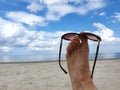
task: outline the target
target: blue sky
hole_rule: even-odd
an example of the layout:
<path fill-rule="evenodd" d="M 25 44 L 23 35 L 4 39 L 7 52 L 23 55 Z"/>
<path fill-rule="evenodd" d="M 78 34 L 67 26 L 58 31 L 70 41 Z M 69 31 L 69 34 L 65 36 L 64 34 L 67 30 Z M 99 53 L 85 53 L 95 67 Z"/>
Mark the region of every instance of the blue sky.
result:
<path fill-rule="evenodd" d="M 59 44 L 61 35 L 68 32 L 75 32 L 88 31 L 94 33 L 98 35 L 102 38 L 100 53 L 116 53 L 120 52 L 120 21 L 120 10 L 119 3 L 120 5 L 120 0 L 0 0 L 0 53 L 1 55 L 10 54 L 16 55 L 16 54 L 20 55 L 41 54 L 53 54 L 58 55 Z M 94 53 L 96 43 L 92 42 L 91 41 L 90 46 L 91 53 Z"/>

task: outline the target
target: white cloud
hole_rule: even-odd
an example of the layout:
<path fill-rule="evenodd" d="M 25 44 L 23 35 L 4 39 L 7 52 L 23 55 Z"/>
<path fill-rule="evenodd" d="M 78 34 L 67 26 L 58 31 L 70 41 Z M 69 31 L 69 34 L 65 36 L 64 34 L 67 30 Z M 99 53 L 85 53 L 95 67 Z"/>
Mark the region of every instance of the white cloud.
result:
<path fill-rule="evenodd" d="M 0 51 L 6 52 L 10 52 L 8 51 L 12 50 L 12 48 L 8 46 L 0 46 Z"/>
<path fill-rule="evenodd" d="M 69 5 L 64 4 L 64 5 L 59 4 L 61 5 L 56 5 L 48 6 L 48 10 L 49 9 L 46 16 L 46 20 L 50 21 L 53 20 L 51 21 L 56 21 L 60 19 L 61 17 L 66 15 L 67 14 L 71 13 L 75 11 L 74 7 L 73 7 Z"/>
<path fill-rule="evenodd" d="M 88 10 L 91 10 L 99 9 L 105 6 L 105 4 L 104 0 L 88 0 L 88 4 L 85 5 L 90 9 Z"/>
<path fill-rule="evenodd" d="M 28 42 L 26 41 L 29 41 L 25 39 L 28 39 L 27 30 L 23 25 L 19 23 L 15 23 L 5 20 L 1 18 L 0 19 L 0 41 L 1 49 L 3 47 L 4 50 L 5 49 L 7 48 L 4 48 L 5 46 L 9 46 L 10 48 L 16 46 L 14 45 L 18 45 L 18 46 L 22 45 L 26 43 L 27 45 Z M 32 35 L 31 36 L 32 38 Z"/>
<path fill-rule="evenodd" d="M 90 11 L 91 11 L 105 7 L 105 4 L 104 0 L 86 0 L 88 1 L 84 0 L 83 1 L 83 2 L 87 2 L 86 3 L 78 7 L 78 9 L 76 8 L 78 13 L 81 14 L 86 14 Z"/>
<path fill-rule="evenodd" d="M 7 38 L 5 39 L 17 36 L 19 36 L 22 31 L 26 30 L 21 24 L 17 23 L 15 23 L 5 20 L 1 18 L 0 19 L 0 37 L 3 38 Z"/>
<path fill-rule="evenodd" d="M 60 41 L 60 38 L 64 33 L 69 32 L 71 31 L 59 31 L 51 32 L 41 31 L 37 31 L 35 35 L 36 36 L 27 46 L 29 50 L 36 51 L 47 51 L 45 50 L 50 51 L 54 51 L 58 50 Z"/>
<path fill-rule="evenodd" d="M 40 16 L 35 15 L 35 14 L 28 13 L 21 11 L 14 11 L 12 12 L 13 11 L 9 12 L 6 14 L 7 17 L 15 22 L 27 24 L 33 26 L 35 25 L 44 26 L 46 25 L 44 21 L 44 18 Z"/>
<path fill-rule="evenodd" d="M 48 50 L 52 50 L 50 51 L 55 50 L 55 46 L 59 43 L 57 41 L 53 40 L 41 41 L 43 40 L 35 40 L 31 42 L 28 46 L 29 49 L 32 50 L 36 50 L 34 51 L 38 50 L 37 51 L 43 50 L 42 51 Z"/>
<path fill-rule="evenodd" d="M 40 0 L 40 2 L 48 5 L 52 5 L 59 4 L 63 4 L 68 2 L 68 0 Z"/>
<path fill-rule="evenodd" d="M 99 16 L 104 16 L 106 13 L 105 12 L 101 12 L 100 11 Z"/>
<path fill-rule="evenodd" d="M 98 23 L 93 23 L 93 26 L 97 28 L 98 30 L 94 32 L 94 33 L 98 35 L 102 38 L 102 42 L 105 43 L 111 42 L 109 43 L 112 43 L 110 44 L 115 43 L 120 41 L 120 38 L 118 38 L 114 37 L 114 33 L 113 30 L 110 29 L 103 25 L 104 24 Z"/>
<path fill-rule="evenodd" d="M 119 21 L 120 21 L 120 13 L 116 12 L 113 17 Z"/>
<path fill-rule="evenodd" d="M 25 8 L 29 9 L 31 12 L 35 12 L 43 10 L 44 7 L 34 2 L 32 3 Z"/>
<path fill-rule="evenodd" d="M 70 32 L 68 31 L 63 31 L 49 32 L 41 31 L 36 33 L 37 38 L 35 39 L 30 43 L 29 44 L 28 46 L 29 50 L 33 50 L 37 51 L 35 50 L 39 51 L 43 50 L 41 51 L 50 50 L 54 51 L 52 50 L 56 51 L 59 45 L 61 35 L 62 35 L 67 32 Z"/>
<path fill-rule="evenodd" d="M 86 14 L 91 11 L 105 7 L 105 5 L 106 5 L 104 0 L 36 0 L 28 3 L 32 3 L 26 7 L 28 9 L 33 12 L 35 12 L 43 10 L 46 12 L 46 15 L 44 16 L 46 20 L 51 21 L 56 21 L 60 20 L 60 18 L 68 14 L 72 13 L 76 13 L 82 15 Z M 36 4 L 37 1 L 37 6 Z"/>
<path fill-rule="evenodd" d="M 27 28 L 22 25 L 23 24 L 18 23 L 14 23 L 10 21 L 8 21 L 4 19 L 0 18 L 0 51 L 8 52 L 9 51 L 15 48 L 16 47 L 24 47 L 28 48 L 28 50 L 38 51 L 43 50 L 41 51 L 50 50 L 56 50 L 56 47 L 58 47 L 59 42 L 61 35 L 67 32 L 70 32 L 68 31 L 58 31 L 52 32 L 40 31 L 36 31 L 38 30 L 33 31 L 26 29 Z"/>

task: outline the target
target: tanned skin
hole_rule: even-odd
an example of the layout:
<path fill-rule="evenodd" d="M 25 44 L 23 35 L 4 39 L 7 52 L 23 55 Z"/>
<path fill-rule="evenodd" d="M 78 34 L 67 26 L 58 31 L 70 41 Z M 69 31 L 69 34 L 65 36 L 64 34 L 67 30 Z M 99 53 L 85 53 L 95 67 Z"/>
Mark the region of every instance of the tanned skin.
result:
<path fill-rule="evenodd" d="M 72 90 L 97 90 L 92 80 L 90 74 L 91 76 L 90 72 L 89 63 L 89 51 L 88 40 L 89 39 L 85 38 L 81 33 L 80 36 L 75 36 L 71 41 L 67 47 L 66 52 L 67 50 L 66 57 L 67 61 L 67 65 L 71 81 L 72 86 Z"/>

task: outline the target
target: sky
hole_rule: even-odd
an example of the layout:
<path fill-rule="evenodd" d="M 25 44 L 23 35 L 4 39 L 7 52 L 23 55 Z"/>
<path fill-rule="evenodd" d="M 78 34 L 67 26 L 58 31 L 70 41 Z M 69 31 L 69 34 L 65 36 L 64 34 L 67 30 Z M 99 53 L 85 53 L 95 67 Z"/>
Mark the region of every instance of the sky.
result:
<path fill-rule="evenodd" d="M 61 36 L 66 33 L 70 32 L 74 32 L 78 33 L 84 31 L 90 32 L 100 36 L 102 40 L 100 48 L 100 53 L 119 53 L 120 51 L 120 9 L 119 4 L 120 6 L 120 0 L 0 0 L 0 55 L 21 55 L 42 54 L 51 54 L 58 55 L 58 53 L 60 41 Z M 95 42 L 91 42 L 90 45 L 91 54 L 95 52 L 96 44 Z M 63 48 L 65 52 L 66 43 L 63 47 Z"/>

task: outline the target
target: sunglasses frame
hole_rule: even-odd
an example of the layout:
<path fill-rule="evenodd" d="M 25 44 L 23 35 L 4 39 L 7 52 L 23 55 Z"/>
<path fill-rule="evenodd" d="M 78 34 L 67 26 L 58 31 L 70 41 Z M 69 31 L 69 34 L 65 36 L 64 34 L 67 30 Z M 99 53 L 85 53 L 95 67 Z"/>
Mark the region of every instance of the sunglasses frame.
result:
<path fill-rule="evenodd" d="M 91 74 L 91 78 L 93 78 L 94 71 L 97 59 L 99 48 L 100 43 L 101 39 L 100 37 L 94 34 L 87 32 L 81 32 L 80 34 L 76 33 L 67 33 L 61 36 L 60 44 L 59 53 L 59 65 L 61 69 L 62 69 L 65 74 L 67 74 L 67 71 L 62 67 L 61 62 L 61 55 L 62 47 L 62 43 L 63 39 L 66 40 L 70 41 L 72 39 L 66 38 L 67 35 L 73 35 L 73 37 L 77 35 L 80 36 L 81 34 L 88 39 L 93 40 L 91 41 L 97 41 L 98 43 L 96 50 L 96 52 L 93 65 Z M 87 37 L 88 35 L 96 37 L 96 40 L 94 39 L 90 39 L 92 38 Z M 71 37 L 72 36 L 70 36 L 70 37 Z"/>

